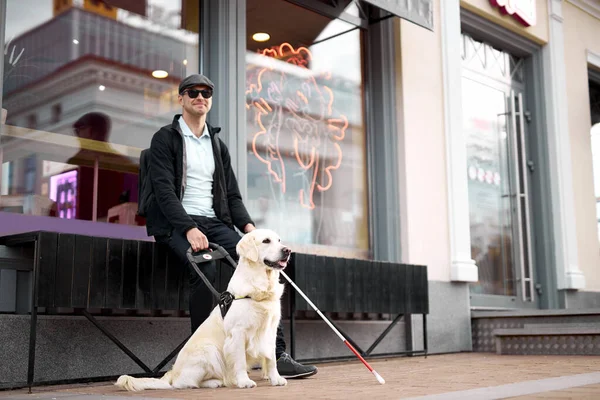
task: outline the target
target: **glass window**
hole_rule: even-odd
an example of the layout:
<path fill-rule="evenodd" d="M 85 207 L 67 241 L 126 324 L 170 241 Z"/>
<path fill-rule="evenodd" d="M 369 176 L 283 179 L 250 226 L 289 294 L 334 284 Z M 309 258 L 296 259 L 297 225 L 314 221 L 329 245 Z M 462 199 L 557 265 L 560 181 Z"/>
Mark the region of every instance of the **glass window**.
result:
<path fill-rule="evenodd" d="M 116 0 L 109 2 L 86 0 L 7 0 L 2 105 L 6 120 L 1 139 L 0 210 L 0 233 L 14 229 L 1 221 L 14 221 L 14 213 L 36 216 L 21 218 L 27 230 L 70 225 L 69 219 L 137 226 L 142 233 L 144 221 L 134 216 L 137 210 L 137 176 L 140 151 L 149 146 L 152 135 L 162 126 L 171 123 L 174 114 L 180 110 L 177 100 L 177 85 L 184 76 L 198 71 L 198 32 L 199 2 L 162 0 Z M 78 225 L 88 232 L 101 224 Z"/>
<path fill-rule="evenodd" d="M 282 0 L 247 0 L 246 98 L 248 165 L 248 209 L 258 225 L 279 231 L 286 241 L 293 244 L 295 251 L 354 257 L 367 257 L 369 248 L 365 140 L 362 32 L 348 23 L 320 15 Z"/>

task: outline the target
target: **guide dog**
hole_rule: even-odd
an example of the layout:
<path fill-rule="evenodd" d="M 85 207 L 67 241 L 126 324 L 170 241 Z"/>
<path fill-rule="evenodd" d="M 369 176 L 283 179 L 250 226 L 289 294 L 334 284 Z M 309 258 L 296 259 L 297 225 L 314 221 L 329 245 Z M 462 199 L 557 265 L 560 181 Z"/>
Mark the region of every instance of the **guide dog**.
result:
<path fill-rule="evenodd" d="M 235 297 L 224 319 L 218 306 L 194 333 L 179 353 L 172 368 L 160 378 L 136 378 L 125 375 L 120 376 L 115 385 L 129 391 L 138 391 L 148 389 L 216 388 L 222 386 L 244 388 L 251 388 L 257 385 L 248 375 L 248 365 L 262 364 L 262 379 L 268 379 L 273 386 L 286 385 L 287 381 L 278 373 L 275 355 L 276 332 L 281 316 L 281 307 L 280 300 L 285 286 L 279 282 L 280 271 L 286 267 L 292 250 L 282 244 L 279 237 L 275 232 L 265 229 L 256 229 L 242 237 L 236 248 L 240 260 L 226 290 Z"/>

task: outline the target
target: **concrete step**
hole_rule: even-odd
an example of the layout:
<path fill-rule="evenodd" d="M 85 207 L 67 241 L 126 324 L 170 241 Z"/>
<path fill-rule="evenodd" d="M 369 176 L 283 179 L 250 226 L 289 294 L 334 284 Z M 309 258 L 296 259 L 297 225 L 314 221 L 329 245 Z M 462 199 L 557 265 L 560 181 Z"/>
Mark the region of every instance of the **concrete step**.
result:
<path fill-rule="evenodd" d="M 510 354 L 596 354 L 585 352 L 593 349 L 583 350 L 593 344 L 597 333 L 600 337 L 600 309 L 564 309 L 562 310 L 522 310 L 476 311 L 471 312 L 473 352 L 499 352 L 497 341 L 501 341 L 501 355 L 509 352 L 508 344 L 511 343 Z M 576 353 L 570 353 L 565 351 L 572 351 L 578 349 Z M 591 337 L 592 343 L 586 341 Z M 495 332 L 501 334 L 496 336 Z M 527 349 L 528 353 L 523 352 Z"/>
<path fill-rule="evenodd" d="M 494 340 L 496 353 L 500 355 L 504 354 L 517 355 L 600 355 L 600 323 L 567 323 L 561 324 L 551 323 L 545 324 L 525 324 L 523 328 L 502 329 L 495 329 L 492 333 Z"/>

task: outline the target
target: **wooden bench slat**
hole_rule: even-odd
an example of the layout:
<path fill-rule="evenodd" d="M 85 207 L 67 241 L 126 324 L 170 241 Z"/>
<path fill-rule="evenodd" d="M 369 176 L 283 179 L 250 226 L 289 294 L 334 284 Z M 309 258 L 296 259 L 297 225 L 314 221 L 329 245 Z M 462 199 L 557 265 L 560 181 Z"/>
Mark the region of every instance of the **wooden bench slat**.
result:
<path fill-rule="evenodd" d="M 108 268 L 108 255 L 109 251 L 107 238 L 95 237 L 93 240 L 93 253 L 90 274 L 90 283 L 89 292 L 88 307 L 95 308 L 106 308 L 106 287 Z"/>
<path fill-rule="evenodd" d="M 138 273 L 138 245 L 136 241 L 132 240 L 123 240 L 122 275 L 122 289 L 121 308 L 128 309 L 136 309 L 136 296 L 138 280 L 137 281 Z"/>
<path fill-rule="evenodd" d="M 43 307 L 54 307 L 55 303 L 54 295 L 56 289 L 55 285 L 56 279 L 57 254 L 58 250 L 58 234 L 54 233 L 45 233 L 39 234 L 38 253 L 39 260 L 38 281 L 38 298 L 37 305 Z"/>
<path fill-rule="evenodd" d="M 54 300 L 54 307 L 70 307 L 72 298 L 72 281 L 74 265 L 75 236 L 68 234 L 60 234 L 58 237 L 58 251 L 56 265 L 56 281 Z"/>
<path fill-rule="evenodd" d="M 88 292 L 90 285 L 90 275 L 92 263 L 93 247 L 93 238 L 86 236 L 76 236 L 74 239 L 74 252 L 73 259 L 72 282 L 71 290 L 72 294 L 71 299 L 71 307 L 88 308 Z"/>
<path fill-rule="evenodd" d="M 153 266 L 154 270 L 153 277 L 153 290 L 152 309 L 165 309 L 166 277 L 168 258 L 168 249 L 164 246 L 154 246 L 154 261 Z"/>
<path fill-rule="evenodd" d="M 167 259 L 168 259 L 167 263 L 165 283 L 165 301 L 164 308 L 168 310 L 174 310 L 178 309 L 179 305 L 179 291 L 180 283 L 182 272 L 182 268 L 180 267 L 180 263 L 173 262 L 175 257 L 170 254 L 169 253 Z"/>
<path fill-rule="evenodd" d="M 137 270 L 137 277 L 136 308 L 141 309 L 152 309 L 152 302 L 153 290 L 152 283 L 154 278 L 153 275 L 153 265 L 154 243 L 150 242 L 140 242 L 138 245 Z"/>
<path fill-rule="evenodd" d="M 123 241 L 121 240 L 109 239 L 108 244 L 107 276 L 106 285 L 106 291 L 105 308 L 120 308 L 122 303 L 123 256 Z"/>

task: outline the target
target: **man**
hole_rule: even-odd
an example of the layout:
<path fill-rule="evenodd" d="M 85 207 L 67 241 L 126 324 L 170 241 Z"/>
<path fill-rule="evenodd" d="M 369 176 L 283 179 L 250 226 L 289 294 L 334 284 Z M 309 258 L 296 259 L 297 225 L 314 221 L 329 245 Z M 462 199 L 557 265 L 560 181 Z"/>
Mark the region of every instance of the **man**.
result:
<path fill-rule="evenodd" d="M 206 124 L 207 115 L 211 108 L 214 85 L 206 76 L 195 74 L 183 79 L 179 85 L 178 100 L 184 111 L 174 117 L 172 124 L 162 127 L 152 138 L 150 150 L 150 174 L 154 197 L 150 198 L 146 213 L 148 235 L 154 236 L 157 241 L 167 243 L 181 261 L 183 267 L 191 271 L 189 308 L 193 333 L 212 312 L 213 297 L 211 292 L 192 268 L 186 256 L 187 249 L 191 246 L 194 251 L 206 250 L 209 241 L 220 245 L 237 261 L 236 246 L 241 237 L 233 228 L 237 227 L 241 232 L 247 233 L 255 229 L 255 225 L 244 206 L 235 176 L 230 163 L 230 157 L 226 146 L 217 135 L 220 129 Z M 300 365 L 286 353 L 281 322 L 277 331 L 276 347 L 277 366 L 281 377 L 296 378 L 314 375 L 317 371 L 317 367 Z M 211 283 L 215 283 L 216 265 L 212 262 L 198 265 Z"/>

